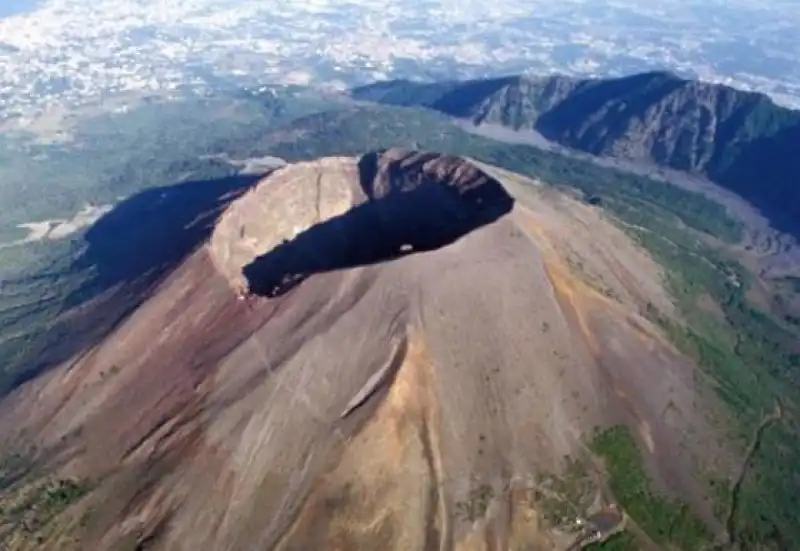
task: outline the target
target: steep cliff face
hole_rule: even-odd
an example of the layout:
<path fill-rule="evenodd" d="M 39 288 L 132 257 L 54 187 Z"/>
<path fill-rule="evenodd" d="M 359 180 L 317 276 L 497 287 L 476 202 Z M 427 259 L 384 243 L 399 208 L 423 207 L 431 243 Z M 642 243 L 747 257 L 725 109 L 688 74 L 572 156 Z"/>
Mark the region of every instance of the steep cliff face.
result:
<path fill-rule="evenodd" d="M 427 107 L 455 117 L 468 119 L 477 124 L 499 124 L 516 129 L 534 128 L 539 117 L 562 102 L 580 85 L 582 81 L 560 76 L 533 78 L 512 76 L 508 77 L 459 82 L 421 83 L 404 80 L 381 82 L 354 89 L 351 95 L 357 99 L 393 105 Z"/>
<path fill-rule="evenodd" d="M 45 476 L 71 481 L 55 493 L 57 506 L 22 507 L 34 519 L 50 510 L 46 531 L 25 532 L 18 524 L 1 526 L 0 537 L 7 549 L 155 550 L 350 549 L 566 549 L 575 540 L 560 524 L 608 498 L 599 468 L 587 459 L 586 443 L 597 428 L 626 424 L 642 447 L 644 464 L 657 489 L 685 500 L 712 530 L 718 530 L 700 480 L 700 463 L 725 471 L 727 455 L 692 363 L 675 351 L 640 313 L 646 306 L 675 317 L 657 265 L 595 209 L 512 173 L 459 158 L 394 149 L 355 158 L 328 158 L 280 168 L 235 201 L 220 217 L 207 243 L 186 259 L 105 340 L 60 367 L 28 383 L 0 402 L 0 438 L 5 449 L 29 453 L 36 470 L 4 478 L 4 495 L 37 496 Z M 567 486 L 557 485 L 575 460 L 587 470 Z"/>
<path fill-rule="evenodd" d="M 768 137 L 783 127 L 800 122 L 800 117 L 771 103 L 765 96 L 709 83 L 680 79 L 669 73 L 656 72 L 637 75 L 616 80 L 587 81 L 536 121 L 535 125 L 543 134 L 563 144 L 595 154 L 620 156 L 625 158 L 650 160 L 676 169 L 703 172 L 715 175 L 723 173 L 738 149 L 748 146 L 753 140 Z"/>
<path fill-rule="evenodd" d="M 766 96 L 706 82 L 686 80 L 666 72 L 651 72 L 621 78 L 582 80 L 559 76 L 534 78 L 518 77 L 442 84 L 382 83 L 353 90 L 353 96 L 359 99 L 403 105 L 422 105 L 479 124 L 498 124 L 518 130 L 533 129 L 554 142 L 589 153 L 655 163 L 667 167 L 703 174 L 741 195 L 772 218 L 782 227 L 796 230 L 800 214 L 800 195 L 796 175 L 800 169 L 800 113 L 776 105 Z"/>

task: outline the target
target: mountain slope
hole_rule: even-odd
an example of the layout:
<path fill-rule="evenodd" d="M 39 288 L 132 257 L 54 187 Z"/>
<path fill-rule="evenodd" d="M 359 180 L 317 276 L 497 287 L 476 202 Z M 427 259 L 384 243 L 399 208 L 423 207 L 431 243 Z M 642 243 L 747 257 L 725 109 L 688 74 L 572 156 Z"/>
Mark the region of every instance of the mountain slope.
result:
<path fill-rule="evenodd" d="M 252 177 L 237 174 L 237 167 L 225 161 L 222 154 L 240 144 L 251 143 L 268 128 L 322 108 L 335 108 L 337 101 L 301 91 L 267 88 L 258 96 L 222 92 L 207 98 L 175 96 L 171 102 L 152 99 L 118 109 L 79 110 L 64 121 L 69 141 L 48 143 L 12 133 L 0 135 L 0 286 L 0 394 L 53 363 L 53 357 L 81 346 L 58 336 L 77 321 L 75 308 L 125 280 L 144 275 L 154 281 L 162 263 L 192 249 L 201 225 L 196 219 L 215 209 L 217 199 L 235 188 L 245 187 Z M 127 197 L 137 197 L 87 232 L 92 212 L 101 213 Z M 89 257 L 82 252 L 88 247 L 94 252 Z"/>
<path fill-rule="evenodd" d="M 586 455 L 594 430 L 623 425 L 642 447 L 642 466 L 652 480 L 653 501 L 670 519 L 670 533 L 653 532 L 643 545 L 653 549 L 707 542 L 724 531 L 708 501 L 701 465 L 733 473 L 724 430 L 691 362 L 665 341 L 660 330 L 640 313 L 653 307 L 678 324 L 679 320 L 653 260 L 594 208 L 510 172 L 459 158 L 394 149 L 362 156 L 323 159 L 280 168 L 237 200 L 222 214 L 206 244 L 187 257 L 110 336 L 74 360 L 24 385 L 0 403 L 0 436 L 4 447 L 30 459 L 32 470 L 17 472 L 12 461 L 4 463 L 4 510 L 17 512 L 0 526 L 0 537 L 9 549 L 499 549 L 565 549 L 582 535 L 568 530 L 569 521 L 609 499 L 599 466 Z M 63 481 L 54 489 L 42 485 L 48 476 Z M 634 518 L 650 534 L 652 520 Z"/>
<path fill-rule="evenodd" d="M 650 162 L 669 167 L 703 174 L 745 198 L 768 215 L 781 229 L 797 231 L 800 218 L 800 190 L 796 183 L 796 175 L 800 169 L 800 113 L 776 105 L 765 95 L 737 90 L 726 86 L 682 79 L 668 72 L 651 72 L 613 79 L 580 80 L 561 76 L 535 78 L 513 77 L 456 83 L 450 82 L 427 84 L 402 81 L 379 83 L 355 89 L 351 94 L 357 99 L 401 105 L 420 105 L 480 124 L 498 124 L 518 130 L 533 129 L 554 142 L 596 155 L 606 155 Z"/>

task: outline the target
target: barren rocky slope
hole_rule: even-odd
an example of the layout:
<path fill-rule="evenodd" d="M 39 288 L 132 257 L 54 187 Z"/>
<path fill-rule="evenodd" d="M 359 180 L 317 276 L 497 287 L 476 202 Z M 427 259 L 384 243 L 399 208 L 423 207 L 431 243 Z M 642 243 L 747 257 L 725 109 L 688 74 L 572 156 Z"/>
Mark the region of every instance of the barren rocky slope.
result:
<path fill-rule="evenodd" d="M 161 550 L 344 549 L 566 549 L 574 541 L 551 503 L 571 500 L 552 483 L 587 455 L 586 443 L 596 429 L 624 423 L 644 449 L 644 464 L 658 491 L 685 500 L 714 533 L 721 534 L 701 479 L 704 471 L 731 472 L 713 405 L 690 361 L 675 351 L 640 313 L 649 307 L 676 318 L 656 264 L 595 209 L 515 174 L 458 158 L 393 149 L 356 157 L 328 158 L 281 167 L 231 204 L 218 221 L 210 239 L 170 273 L 141 305 L 101 342 L 65 364 L 25 384 L 0 403 L 0 443 L 35 465 L 33 471 L 15 471 L 15 462 L 2 465 L 4 481 L 17 494 L 3 505 L 25 517 L 0 527 L 0 540 L 7 549 Z M 602 481 L 600 462 L 586 461 L 588 486 L 568 517 L 588 513 L 591 501 L 613 500 Z M 47 476 L 63 480 L 59 489 L 41 490 Z M 30 495 L 46 495 L 45 505 L 31 506 Z M 35 523 L 44 510 L 52 513 L 43 529 Z M 660 548 L 644 536 L 642 548 Z"/>

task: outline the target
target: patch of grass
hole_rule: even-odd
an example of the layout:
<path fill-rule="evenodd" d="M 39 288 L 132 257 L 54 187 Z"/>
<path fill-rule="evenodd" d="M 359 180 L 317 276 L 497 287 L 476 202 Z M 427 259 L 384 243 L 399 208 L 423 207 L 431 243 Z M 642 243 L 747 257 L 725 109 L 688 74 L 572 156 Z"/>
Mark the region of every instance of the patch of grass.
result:
<path fill-rule="evenodd" d="M 9 513 L 13 515 L 33 510 L 37 510 L 49 514 L 56 514 L 87 493 L 87 486 L 77 481 L 69 479 L 60 479 L 56 481 L 48 482 L 38 486 L 10 509 Z"/>
<path fill-rule="evenodd" d="M 638 547 L 635 542 L 634 536 L 626 532 L 621 532 L 613 535 L 603 542 L 597 542 L 590 544 L 583 548 L 584 551 L 637 551 Z"/>
<path fill-rule="evenodd" d="M 750 280 L 744 269 L 717 251 L 698 245 L 692 248 L 659 245 L 657 237 L 643 243 L 668 270 L 670 287 L 688 323 L 681 326 L 652 311 L 647 315 L 659 324 L 677 347 L 695 360 L 714 390 L 728 409 L 743 449 L 765 414 L 772 410 L 777 400 L 781 400 L 792 413 L 787 418 L 796 416 L 796 404 L 800 395 L 797 385 L 798 377 L 791 349 L 787 346 L 795 337 L 768 315 L 751 306 L 745 298 Z M 797 431 L 787 423 L 778 423 L 766 430 L 757 453 L 748 465 L 748 474 L 742 485 L 733 522 L 734 537 L 753 545 L 774 545 L 781 540 L 796 541 L 800 536 L 800 524 L 796 520 L 796 511 L 800 510 L 800 479 L 796 475 L 800 457 Z M 724 321 L 711 322 L 699 312 L 695 299 L 702 293 L 708 293 L 724 312 Z"/>
<path fill-rule="evenodd" d="M 592 450 L 604 459 L 609 476 L 609 484 L 621 506 L 654 541 L 663 545 L 672 544 L 685 551 L 704 549 L 711 541 L 712 535 L 704 523 L 694 516 L 687 504 L 656 495 L 651 488 L 651 484 L 642 464 L 641 452 L 627 427 L 618 426 L 606 430 L 598 434 L 591 443 Z"/>
<path fill-rule="evenodd" d="M 32 487 L 21 488 L 15 495 L 9 496 L 3 502 L 0 526 L 4 525 L 11 528 L 3 532 L 5 537 L 18 533 L 24 535 L 28 534 L 36 537 L 61 513 L 88 493 L 89 487 L 86 482 L 72 479 L 47 480 Z"/>
<path fill-rule="evenodd" d="M 61 511 L 80 498 L 85 495 L 88 490 L 87 486 L 74 480 L 66 479 L 68 480 L 60 480 L 54 484 L 44 489 L 41 495 L 43 507 L 52 511 Z"/>
<path fill-rule="evenodd" d="M 466 499 L 456 503 L 456 512 L 459 517 L 470 522 L 473 522 L 485 516 L 492 498 L 494 497 L 494 492 L 491 486 L 484 484 L 480 484 L 470 490 Z"/>
<path fill-rule="evenodd" d="M 545 521 L 554 526 L 569 526 L 579 517 L 585 515 L 594 498 L 596 487 L 587 470 L 584 462 L 577 458 L 566 456 L 564 459 L 565 469 L 562 475 L 540 473 L 532 488 L 532 501 L 536 502 L 541 510 Z"/>

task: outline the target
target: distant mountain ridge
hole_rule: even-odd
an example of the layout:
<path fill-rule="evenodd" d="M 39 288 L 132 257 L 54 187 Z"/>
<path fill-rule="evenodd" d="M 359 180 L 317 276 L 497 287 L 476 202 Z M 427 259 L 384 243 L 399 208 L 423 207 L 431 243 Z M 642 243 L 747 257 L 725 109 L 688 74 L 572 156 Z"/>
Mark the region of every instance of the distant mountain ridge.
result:
<path fill-rule="evenodd" d="M 723 85 L 683 79 L 669 72 L 657 71 L 617 78 L 601 79 L 579 79 L 565 76 L 529 77 L 518 76 L 458 82 L 422 83 L 407 81 L 382 82 L 354 89 L 350 94 L 357 99 L 406 106 L 424 106 L 479 125 L 496 124 L 517 130 L 535 130 L 548 139 L 562 145 L 593 154 L 650 162 L 666 167 L 702 174 L 742 196 L 772 219 L 780 229 L 797 232 L 800 228 L 800 186 L 796 180 L 800 169 L 800 112 L 778 106 L 767 95 L 739 90 Z"/>

